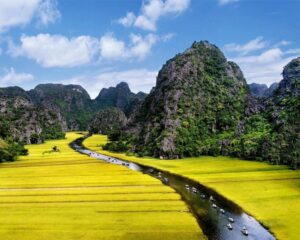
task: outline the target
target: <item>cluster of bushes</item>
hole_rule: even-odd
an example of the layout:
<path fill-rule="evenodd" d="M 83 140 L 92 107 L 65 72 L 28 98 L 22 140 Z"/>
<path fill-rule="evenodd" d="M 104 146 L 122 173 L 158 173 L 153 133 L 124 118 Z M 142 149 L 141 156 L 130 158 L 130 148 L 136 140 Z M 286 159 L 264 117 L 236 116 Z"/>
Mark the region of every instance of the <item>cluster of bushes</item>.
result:
<path fill-rule="evenodd" d="M 44 127 L 42 132 L 41 134 L 41 138 L 44 140 L 63 139 L 65 138 L 65 134 L 66 133 L 62 132 L 60 125 L 57 124 L 50 127 Z"/>
<path fill-rule="evenodd" d="M 10 140 L 11 141 L 4 141 L 1 137 L 0 140 L 0 162 L 9 161 L 14 161 L 20 155 L 26 155 L 28 154 L 28 150 L 23 147 L 25 146 L 21 144 Z"/>
<path fill-rule="evenodd" d="M 128 140 L 124 134 L 120 131 L 113 131 L 108 134 L 108 138 L 110 141 L 102 147 L 104 151 L 105 150 L 106 150 L 114 152 L 127 152 L 130 148 L 130 144 L 129 146 Z"/>

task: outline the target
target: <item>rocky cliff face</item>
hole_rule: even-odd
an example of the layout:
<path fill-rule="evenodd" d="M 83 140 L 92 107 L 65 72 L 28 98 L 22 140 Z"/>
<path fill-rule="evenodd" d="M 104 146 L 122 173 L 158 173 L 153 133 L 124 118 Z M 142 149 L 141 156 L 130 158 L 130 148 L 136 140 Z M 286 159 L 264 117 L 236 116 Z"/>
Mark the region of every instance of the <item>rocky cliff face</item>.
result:
<path fill-rule="evenodd" d="M 97 100 L 91 100 L 85 89 L 77 85 L 47 84 L 41 84 L 32 90 L 25 92 L 22 88 L 16 87 L 0 88 L 0 116 L 2 116 L 0 129 L 0 133 L 4 131 L 15 139 L 29 143 L 42 141 L 42 139 L 56 136 L 63 131 L 72 130 L 87 130 L 90 123 L 94 126 L 99 118 L 99 114 L 93 122 L 94 117 L 99 110 L 111 107 L 118 107 L 124 111 L 130 117 L 140 105 L 146 94 L 140 92 L 137 94 L 132 93 L 126 83 L 122 83 L 114 87 L 102 90 Z M 115 126 L 114 121 L 110 121 L 111 126 L 106 125 L 109 129 Z M 115 120 L 120 122 L 118 117 L 110 120 Z M 101 122 L 98 129 L 103 129 Z M 112 111 L 113 117 L 116 111 Z M 102 114 L 101 120 L 104 119 Z M 120 117 L 122 114 L 118 112 Z"/>
<path fill-rule="evenodd" d="M 128 117 L 132 114 L 144 98 L 146 94 L 142 93 L 135 94 L 131 92 L 127 83 L 120 83 L 115 87 L 105 88 L 101 90 L 98 97 L 94 100 L 90 99 L 89 94 L 81 86 L 77 85 L 47 84 L 38 85 L 35 89 L 29 91 L 28 94 L 35 104 L 51 109 L 64 117 L 67 122 L 67 130 L 86 130 L 89 124 L 93 119 L 96 113 L 100 110 L 110 107 L 115 107 L 120 108 Z"/>
<path fill-rule="evenodd" d="M 0 88 L 0 137 L 5 138 L 11 137 L 13 140 L 23 142 L 28 144 L 33 143 L 39 143 L 46 139 L 60 137 L 64 134 L 62 132 L 66 126 L 64 119 L 58 114 L 49 109 L 36 106 L 30 98 L 27 92 L 20 88 L 16 87 Z"/>
<path fill-rule="evenodd" d="M 207 147 L 207 141 L 217 136 L 233 135 L 236 130 L 238 125 L 244 114 L 248 101 L 247 97 L 249 93 L 247 85 L 242 73 L 237 65 L 232 62 L 228 62 L 220 50 L 215 46 L 205 41 L 195 43 L 182 54 L 179 54 L 165 64 L 158 75 L 156 86 L 146 98 L 134 120 L 131 122 L 129 132 L 133 132 L 136 136 L 136 150 L 144 149 L 146 154 L 171 158 L 186 156 L 198 155 L 210 151 L 210 147 Z"/>
<path fill-rule="evenodd" d="M 122 130 L 125 126 L 127 124 L 127 120 L 126 116 L 122 110 L 118 108 L 114 107 L 110 107 L 99 111 L 93 119 L 93 120 L 89 127 L 89 131 L 93 133 L 109 134 L 109 133 Z"/>
<path fill-rule="evenodd" d="M 111 87 L 107 89 L 105 88 L 101 90 L 101 91 L 95 100 L 95 105 L 97 109 L 103 109 L 107 107 L 116 107 L 120 109 L 128 116 L 130 116 L 134 111 L 137 106 L 143 101 L 147 94 L 140 92 L 136 94 L 131 92 L 127 83 L 123 82 L 121 82 L 115 87 Z"/>
<path fill-rule="evenodd" d="M 131 150 L 143 155 L 149 155 L 164 158 L 172 158 L 203 155 L 228 155 L 253 160 L 267 160 L 273 163 L 281 163 L 288 164 L 295 168 L 299 168 L 300 156 L 299 136 L 300 120 L 300 58 L 294 60 L 285 67 L 283 73 L 283 79 L 279 84 L 275 84 L 269 88 L 264 87 L 262 97 L 257 98 L 251 94 L 241 71 L 235 63 L 228 62 L 220 50 L 215 46 L 205 41 L 194 43 L 191 48 L 169 60 L 159 72 L 156 85 L 139 108 L 133 119 L 130 120 L 126 131 L 129 136 L 128 147 L 133 146 Z"/>
<path fill-rule="evenodd" d="M 86 130 L 86 123 L 91 120 L 93 110 L 92 109 L 92 101 L 89 96 L 85 89 L 78 85 L 47 84 L 40 84 L 34 89 L 29 91 L 28 93 L 31 98 L 36 105 L 42 106 L 61 114 L 65 118 L 67 122 L 67 126 L 68 130 Z"/>
<path fill-rule="evenodd" d="M 300 168 L 300 57 L 290 62 L 283 70 L 283 79 L 279 84 L 278 88 L 274 91 L 273 95 L 268 98 L 266 102 L 267 117 L 268 117 L 272 125 L 270 132 L 270 138 L 265 142 L 266 148 L 266 156 L 270 161 L 289 164 L 294 168 Z"/>

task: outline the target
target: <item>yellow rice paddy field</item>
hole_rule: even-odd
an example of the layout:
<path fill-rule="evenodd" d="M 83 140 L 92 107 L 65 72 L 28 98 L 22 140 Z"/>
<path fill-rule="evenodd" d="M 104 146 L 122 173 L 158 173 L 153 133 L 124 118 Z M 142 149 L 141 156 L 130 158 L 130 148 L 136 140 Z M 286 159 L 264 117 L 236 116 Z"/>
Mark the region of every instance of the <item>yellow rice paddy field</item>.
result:
<path fill-rule="evenodd" d="M 110 164 L 80 154 L 71 149 L 68 145 L 71 141 L 81 136 L 79 133 L 67 133 L 66 140 L 49 141 L 44 144 L 27 146 L 30 155 L 22 157 L 16 162 L 0 164 L 0 240 L 51 240 L 58 239 L 62 240 L 85 239 L 89 240 L 114 239 L 205 239 L 195 219 L 188 210 L 186 205 L 174 191 L 157 180 L 141 173 L 132 171 L 124 167 Z M 51 149 L 56 145 L 62 153 L 42 153 Z"/>
<path fill-rule="evenodd" d="M 101 150 L 101 146 L 107 142 L 106 136 L 100 135 L 94 135 L 83 142 L 86 146 L 101 153 L 117 157 L 121 159 L 128 160 L 182 175 L 195 180 L 209 187 L 214 189 L 222 195 L 236 203 L 266 226 L 275 234 L 276 238 L 283 240 L 300 240 L 300 171 L 289 170 L 286 166 L 274 166 L 260 162 L 240 160 L 226 157 L 205 157 L 189 158 L 177 160 L 161 160 L 150 158 L 140 158 L 123 154 L 113 153 Z"/>

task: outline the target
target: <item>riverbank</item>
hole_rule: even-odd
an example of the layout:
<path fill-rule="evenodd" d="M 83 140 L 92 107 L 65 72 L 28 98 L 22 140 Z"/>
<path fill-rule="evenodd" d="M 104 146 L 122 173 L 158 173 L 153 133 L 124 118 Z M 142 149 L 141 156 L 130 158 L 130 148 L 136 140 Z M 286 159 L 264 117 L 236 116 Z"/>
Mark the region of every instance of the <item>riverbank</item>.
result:
<path fill-rule="evenodd" d="M 294 171 L 290 170 L 285 166 L 274 166 L 264 163 L 240 160 L 226 157 L 205 157 L 191 158 L 176 160 L 160 160 L 152 158 L 142 158 L 104 151 L 99 147 L 107 142 L 106 136 L 100 135 L 94 135 L 84 141 L 84 145 L 89 148 L 104 154 L 158 168 L 178 174 L 195 180 L 215 190 L 227 198 L 235 202 L 245 210 L 270 229 L 278 239 L 298 239 L 300 232 L 300 218 L 299 214 L 300 210 L 300 171 Z"/>
<path fill-rule="evenodd" d="M 164 185 L 158 180 L 149 176 L 125 168 L 100 161 L 78 153 L 69 147 L 69 143 L 83 135 L 68 132 L 65 140 L 48 141 L 43 144 L 26 146 L 29 150 L 29 155 L 22 157 L 17 162 L 0 164 L 0 237 L 6 240 L 20 239 L 25 240 L 58 239 L 62 240 L 81 239 L 95 240 L 108 239 L 161 239 L 162 235 L 164 239 L 206 239 L 195 219 L 177 193 L 172 189 Z M 57 146 L 60 151 L 50 153 L 53 146 Z"/>

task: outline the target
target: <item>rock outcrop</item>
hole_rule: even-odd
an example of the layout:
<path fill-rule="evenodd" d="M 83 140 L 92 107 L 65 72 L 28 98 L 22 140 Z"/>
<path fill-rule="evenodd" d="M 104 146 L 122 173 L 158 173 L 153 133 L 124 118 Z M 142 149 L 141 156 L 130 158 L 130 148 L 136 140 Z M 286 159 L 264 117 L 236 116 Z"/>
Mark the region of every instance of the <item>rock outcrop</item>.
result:
<path fill-rule="evenodd" d="M 264 144 L 266 145 L 265 150 L 266 157 L 270 161 L 278 163 L 283 163 L 291 165 L 295 169 L 300 167 L 300 58 L 296 58 L 289 63 L 283 70 L 283 79 L 279 84 L 278 88 L 274 92 L 266 101 L 267 116 L 270 121 L 272 127 L 270 133 L 270 138 Z"/>
<path fill-rule="evenodd" d="M 93 133 L 108 134 L 112 132 L 119 131 L 123 129 L 127 123 L 127 119 L 126 116 L 122 110 L 118 108 L 114 107 L 109 107 L 98 112 L 93 119 L 93 120 L 89 127 L 89 131 Z"/>
<path fill-rule="evenodd" d="M 45 107 L 59 113 L 66 119 L 67 125 L 67 130 L 85 130 L 88 123 L 92 117 L 93 113 L 92 102 L 88 93 L 81 86 L 77 85 L 48 84 L 40 84 L 33 89 L 28 92 L 32 100 L 36 105 Z"/>
<path fill-rule="evenodd" d="M 122 110 L 126 115 L 128 117 L 134 112 L 136 107 L 142 102 L 147 95 L 147 94 L 140 92 L 136 94 L 132 92 L 131 91 L 127 83 L 123 82 L 122 82 L 118 84 L 117 83 L 116 87 L 105 88 L 101 90 L 99 94 L 96 98 L 95 100 L 95 104 L 97 109 L 103 109 L 107 107 L 116 107 Z"/>
<path fill-rule="evenodd" d="M 129 122 L 125 133 L 118 136 L 125 136 L 128 140 L 127 148 L 141 155 L 148 155 L 168 159 L 173 158 L 204 155 L 227 155 L 252 160 L 266 160 L 275 164 L 281 163 L 289 165 L 298 169 L 300 160 L 300 145 L 299 141 L 300 123 L 300 57 L 292 61 L 283 69 L 283 80 L 278 84 L 273 84 L 270 88 L 264 87 L 262 92 L 258 91 L 259 98 L 252 95 L 240 69 L 235 63 L 228 61 L 217 47 L 205 41 L 192 44 L 191 48 L 169 60 L 159 72 L 156 85 L 137 110 L 136 114 Z M 124 138 L 119 141 L 124 150 Z M 106 147 L 118 146 L 118 144 L 112 144 Z"/>
<path fill-rule="evenodd" d="M 50 109 L 36 106 L 30 98 L 28 93 L 19 87 L 0 88 L 0 137 L 5 138 L 11 138 L 15 141 L 23 142 L 27 144 L 34 143 L 40 143 L 45 139 L 56 138 L 60 138 L 64 136 L 63 132 L 66 128 L 66 124 L 63 118 L 58 114 Z"/>
<path fill-rule="evenodd" d="M 147 96 L 135 118 L 130 125 L 128 131 L 136 135 L 136 139 L 135 150 L 140 151 L 142 150 L 148 155 L 160 156 L 166 158 L 175 158 L 185 156 L 193 156 L 209 152 L 212 146 L 208 147 L 207 141 L 214 138 L 234 134 L 241 119 L 244 115 L 247 102 L 247 97 L 249 94 L 248 87 L 241 71 L 235 63 L 227 61 L 222 52 L 215 46 L 205 41 L 195 43 L 182 54 L 179 54 L 167 62 L 159 72 L 156 85 L 148 96 Z"/>

